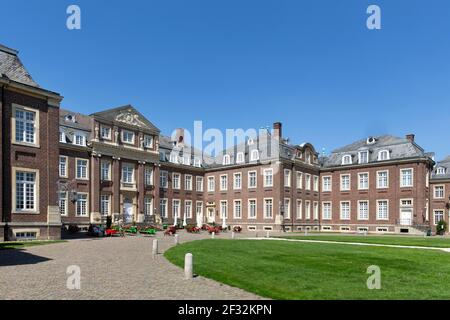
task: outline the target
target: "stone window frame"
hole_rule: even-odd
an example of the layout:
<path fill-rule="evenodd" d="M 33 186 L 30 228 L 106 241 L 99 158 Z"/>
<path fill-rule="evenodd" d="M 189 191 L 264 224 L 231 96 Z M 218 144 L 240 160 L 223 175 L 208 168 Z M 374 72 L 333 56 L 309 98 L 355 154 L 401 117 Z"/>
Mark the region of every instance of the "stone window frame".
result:
<path fill-rule="evenodd" d="M 125 129 L 121 129 L 121 142 L 128 145 L 135 145 L 136 135 L 136 133 L 134 131 Z M 132 135 L 132 141 L 130 142 L 125 140 L 124 137 L 124 133 L 131 133 Z"/>
<path fill-rule="evenodd" d="M 89 181 L 89 168 L 90 166 L 89 159 L 85 158 L 77 158 L 79 157 L 75 158 L 75 179 L 78 180 Z M 82 160 L 80 161 L 86 161 L 86 178 L 78 177 L 78 161 Z"/>
<path fill-rule="evenodd" d="M 387 170 L 380 170 L 376 171 L 376 188 L 379 189 L 388 189 L 389 187 L 389 176 L 390 174 L 389 170 L 385 169 Z M 379 173 L 383 173 L 381 172 L 386 172 L 387 174 L 386 178 L 387 184 L 387 186 L 383 187 L 380 186 L 379 181 Z"/>
<path fill-rule="evenodd" d="M 263 169 L 263 175 L 264 179 L 263 183 L 264 188 L 270 188 L 274 186 L 274 172 L 272 168 L 265 168 L 267 169 Z M 265 183 L 267 182 L 267 173 L 268 173 L 270 172 L 271 179 L 271 183 L 269 184 Z"/>
<path fill-rule="evenodd" d="M 348 221 L 351 220 L 351 201 L 349 200 L 342 200 L 344 201 L 340 201 L 340 212 L 339 210 L 340 216 L 340 220 Z M 344 218 L 343 215 L 343 205 L 344 203 L 348 204 L 348 218 Z"/>
<path fill-rule="evenodd" d="M 257 212 L 258 204 L 257 198 L 250 198 L 248 199 L 248 203 L 247 218 L 250 220 L 256 220 L 258 215 L 258 210 Z M 250 201 L 254 201 L 255 205 L 255 215 L 253 216 L 254 217 L 250 216 Z"/>
<path fill-rule="evenodd" d="M 324 220 L 331 221 L 333 217 L 333 206 L 332 201 L 322 201 L 322 220 Z M 329 217 L 325 217 L 325 205 L 329 205 Z"/>
<path fill-rule="evenodd" d="M 268 198 L 264 198 L 264 207 L 263 209 L 264 219 L 268 220 L 269 219 L 273 219 L 274 217 L 274 199 L 271 197 L 266 197 Z M 269 217 L 267 214 L 267 201 L 270 200 L 271 200 L 271 204 L 272 204 L 271 208 L 272 208 L 271 212 L 271 216 Z"/>
<path fill-rule="evenodd" d="M 358 190 L 369 190 L 370 188 L 370 173 L 368 172 L 358 172 Z M 361 184 L 361 175 L 365 175 L 363 174 L 367 175 L 367 187 L 362 187 Z"/>
<path fill-rule="evenodd" d="M 61 206 L 60 204 L 62 199 L 66 200 L 65 201 L 65 207 L 64 214 L 63 212 L 62 214 L 60 210 L 59 211 L 61 215 L 61 216 L 66 217 L 68 216 L 68 202 L 69 204 L 68 197 L 68 192 L 66 191 L 61 191 L 63 192 L 59 192 L 59 198 L 58 203 L 59 209 Z M 61 197 L 62 194 L 64 194 L 64 197 Z"/>
<path fill-rule="evenodd" d="M 12 167 L 11 192 L 12 209 L 12 213 L 23 214 L 40 214 L 40 206 L 39 208 L 40 202 L 40 180 L 39 173 L 40 173 L 38 169 L 25 168 L 21 167 Z M 35 186 L 34 190 L 35 210 L 25 210 L 17 209 L 16 204 L 17 206 L 16 199 L 16 172 L 20 172 L 35 173 L 35 180 L 34 184 Z"/>
<path fill-rule="evenodd" d="M 332 181 L 333 179 L 332 175 L 325 175 L 327 176 L 322 176 L 322 192 L 332 192 Z M 329 184 L 329 188 L 327 189 L 325 189 L 325 178 L 329 178 L 330 183 Z"/>
<path fill-rule="evenodd" d="M 302 199 L 296 199 L 296 220 L 299 220 L 303 219 L 303 203 Z"/>
<path fill-rule="evenodd" d="M 414 187 L 414 168 L 410 167 L 406 168 L 399 168 L 400 172 L 399 176 L 400 180 L 399 186 L 400 184 L 400 188 L 410 188 Z M 404 185 L 403 182 L 403 172 L 408 170 L 411 170 L 411 185 Z"/>
<path fill-rule="evenodd" d="M 59 156 L 58 171 L 60 179 L 61 178 L 68 178 L 68 170 L 69 158 L 68 156 L 60 155 Z M 65 158 L 65 175 L 62 175 L 61 172 L 61 158 Z"/>
<path fill-rule="evenodd" d="M 247 185 L 248 189 L 256 189 L 258 185 L 258 175 L 256 170 L 250 170 L 252 171 L 248 171 L 247 175 L 248 179 L 248 181 Z M 252 173 L 256 174 L 255 175 L 255 184 L 254 186 L 250 185 L 250 180 L 251 182 L 250 175 Z"/>
<path fill-rule="evenodd" d="M 243 181 L 242 176 L 243 178 L 242 172 L 237 172 L 233 173 L 233 190 L 241 190 L 242 188 L 242 179 Z M 236 176 L 240 176 L 240 183 L 238 187 L 236 185 Z"/>
<path fill-rule="evenodd" d="M 75 203 L 75 217 L 80 218 L 84 218 L 89 217 L 89 207 L 90 203 L 89 198 L 89 192 L 77 192 L 77 199 Z M 77 211 L 78 201 L 78 196 L 80 195 L 86 195 L 86 214 L 84 215 L 78 215 Z"/>
<path fill-rule="evenodd" d="M 341 174 L 340 177 L 340 191 L 351 191 L 351 174 L 349 173 L 344 173 L 346 174 Z M 348 189 L 344 189 L 343 186 L 343 178 L 344 176 L 348 176 L 349 178 Z"/>
<path fill-rule="evenodd" d="M 105 140 L 112 141 L 112 127 L 107 125 L 101 124 L 100 127 L 100 137 Z M 103 133 L 103 129 L 107 129 L 109 130 L 109 134 L 108 136 L 104 136 Z"/>
<path fill-rule="evenodd" d="M 29 147 L 40 148 L 40 110 L 26 106 L 21 105 L 13 103 L 12 105 L 11 124 L 11 143 L 16 145 L 20 145 Z M 27 112 L 31 112 L 35 114 L 34 123 L 34 143 L 31 143 L 23 141 L 16 141 L 16 118 L 15 116 L 17 109 L 22 110 Z"/>
<path fill-rule="evenodd" d="M 433 199 L 444 199 L 445 197 L 445 184 L 440 184 L 438 185 L 434 185 L 433 188 Z M 436 191 L 437 187 L 442 187 L 442 197 L 437 197 L 436 195 Z"/>
<path fill-rule="evenodd" d="M 184 202 L 184 213 L 186 218 L 188 219 L 192 219 L 193 213 L 193 201 L 190 199 L 186 199 Z M 188 206 L 188 202 L 190 205 L 190 210 L 189 212 L 186 210 Z"/>
<path fill-rule="evenodd" d="M 390 210 L 390 206 L 389 199 L 377 199 L 376 202 L 376 220 L 379 221 L 387 221 L 389 220 Z M 388 217 L 379 219 L 379 211 L 380 205 L 379 207 L 380 202 L 386 202 L 387 204 L 387 216 Z"/>
<path fill-rule="evenodd" d="M 233 202 L 233 218 L 236 219 L 242 219 L 243 217 L 243 204 L 242 199 L 234 199 Z M 240 216 L 237 216 L 236 213 L 236 203 L 240 202 Z"/>
<path fill-rule="evenodd" d="M 357 220 L 362 221 L 368 221 L 370 217 L 370 201 L 368 200 L 358 200 L 357 207 Z M 360 214 L 361 204 L 362 203 L 367 203 L 367 218 L 361 218 Z"/>

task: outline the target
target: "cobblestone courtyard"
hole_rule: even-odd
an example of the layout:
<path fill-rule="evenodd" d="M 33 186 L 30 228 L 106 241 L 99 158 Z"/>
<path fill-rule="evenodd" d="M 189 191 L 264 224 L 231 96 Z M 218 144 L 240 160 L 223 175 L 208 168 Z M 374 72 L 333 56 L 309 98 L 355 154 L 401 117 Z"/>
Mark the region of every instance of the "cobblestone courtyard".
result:
<path fill-rule="evenodd" d="M 130 236 L 125 238 L 79 239 L 66 242 L 26 248 L 22 250 L 14 250 L 0 251 L 0 299 L 163 299 L 191 299 L 195 300 L 208 299 L 260 299 L 258 296 L 202 277 L 189 281 L 183 279 L 183 270 L 171 264 L 160 253 L 155 261 L 151 254 L 153 237 Z M 76 265 L 81 268 L 81 290 L 68 290 L 66 284 L 68 276 L 66 273 L 67 266 Z M 174 237 L 164 237 L 160 232 L 157 237 L 159 241 L 159 253 L 163 252 L 174 245 Z M 182 232 L 180 236 L 180 242 L 188 241 L 209 237 L 205 235 L 192 235 Z M 223 234 L 222 239 L 231 235 Z"/>

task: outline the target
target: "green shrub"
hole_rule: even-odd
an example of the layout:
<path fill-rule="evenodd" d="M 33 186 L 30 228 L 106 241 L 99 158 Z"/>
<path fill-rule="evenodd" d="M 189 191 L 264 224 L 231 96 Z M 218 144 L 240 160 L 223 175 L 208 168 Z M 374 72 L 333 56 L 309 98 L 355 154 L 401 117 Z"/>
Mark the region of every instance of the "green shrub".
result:
<path fill-rule="evenodd" d="M 438 235 L 442 235 L 446 232 L 447 228 L 447 224 L 444 220 L 440 220 L 437 225 L 436 228 L 436 232 Z"/>

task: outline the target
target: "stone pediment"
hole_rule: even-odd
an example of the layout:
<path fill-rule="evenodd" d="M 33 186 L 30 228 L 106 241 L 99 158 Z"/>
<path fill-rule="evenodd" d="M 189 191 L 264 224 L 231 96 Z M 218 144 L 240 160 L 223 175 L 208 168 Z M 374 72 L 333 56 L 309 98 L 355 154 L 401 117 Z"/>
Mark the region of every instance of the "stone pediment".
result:
<path fill-rule="evenodd" d="M 126 110 L 128 111 L 123 111 L 121 112 L 116 116 L 115 121 L 124 123 L 129 125 L 141 127 L 146 127 L 146 125 L 140 118 L 138 114 L 132 112 L 132 110 Z"/>

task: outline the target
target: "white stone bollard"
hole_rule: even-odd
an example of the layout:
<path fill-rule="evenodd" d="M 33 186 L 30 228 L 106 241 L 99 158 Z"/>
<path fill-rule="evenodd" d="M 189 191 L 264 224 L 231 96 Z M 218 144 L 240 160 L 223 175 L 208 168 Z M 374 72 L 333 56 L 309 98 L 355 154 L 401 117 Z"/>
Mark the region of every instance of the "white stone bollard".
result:
<path fill-rule="evenodd" d="M 175 245 L 178 245 L 179 243 L 179 236 L 180 235 L 176 234 L 174 236 L 174 241 Z"/>
<path fill-rule="evenodd" d="M 153 258 L 157 258 L 156 257 L 158 253 L 158 240 L 156 239 L 153 240 L 153 245 L 152 252 Z"/>
<path fill-rule="evenodd" d="M 215 239 L 215 232 L 212 232 L 211 235 L 211 239 Z"/>
<path fill-rule="evenodd" d="M 234 239 L 235 239 L 235 234 L 234 230 L 231 234 L 231 238 Z"/>
<path fill-rule="evenodd" d="M 188 280 L 189 280 L 193 278 L 193 256 L 191 253 L 187 253 L 185 256 L 185 266 L 184 270 L 185 274 L 185 279 Z"/>

